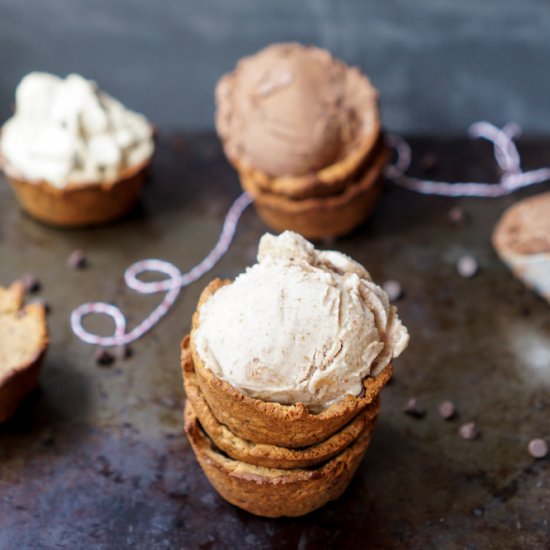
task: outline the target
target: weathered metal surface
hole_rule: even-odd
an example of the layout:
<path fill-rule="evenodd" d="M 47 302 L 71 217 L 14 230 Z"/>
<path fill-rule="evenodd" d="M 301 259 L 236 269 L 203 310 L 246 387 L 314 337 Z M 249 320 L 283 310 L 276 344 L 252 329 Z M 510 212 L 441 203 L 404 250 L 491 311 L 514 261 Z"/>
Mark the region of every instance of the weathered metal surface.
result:
<path fill-rule="evenodd" d="M 159 300 L 132 295 L 122 284 L 123 269 L 134 260 L 147 257 L 162 257 L 185 269 L 200 260 L 217 238 L 224 213 L 239 190 L 236 175 L 226 163 L 214 135 L 192 136 L 184 141 L 162 135 L 151 183 L 144 191 L 142 205 L 130 219 L 103 229 L 64 232 L 45 227 L 22 215 L 4 182 L 0 185 L 0 281 L 6 283 L 30 270 L 43 281 L 42 295 L 50 302 L 52 343 L 38 391 L 0 431 L 0 548 L 294 548 L 544 548 L 550 541 L 550 460 L 532 460 L 525 449 L 531 437 L 550 437 L 550 306 L 515 281 L 493 252 L 488 238 L 504 207 L 537 189 L 499 200 L 458 200 L 420 196 L 389 185 L 371 221 L 351 236 L 333 245 L 364 263 L 378 281 L 397 278 L 406 292 L 399 310 L 413 337 L 408 352 L 396 362 L 395 383 L 384 390 L 382 414 L 371 446 L 354 482 L 341 499 L 302 519 L 268 520 L 254 517 L 225 503 L 205 480 L 182 433 L 182 396 L 178 343 L 189 328 L 192 311 L 206 278 L 184 291 L 176 308 L 152 333 L 133 346 L 134 356 L 107 369 L 93 364 L 94 349 L 74 339 L 68 325 L 69 310 L 87 300 L 104 299 L 117 301 L 135 322 Z M 458 179 L 494 177 L 490 148 L 482 144 L 414 140 L 416 159 L 431 151 L 438 159 L 429 176 Z M 211 275 L 234 276 L 254 260 L 257 241 L 265 229 L 251 208 L 243 217 L 235 244 Z M 549 141 L 523 142 L 522 150 L 528 168 L 550 163 Z M 455 260 L 466 251 L 477 257 L 482 271 L 471 280 L 456 275 Z M 91 265 L 84 271 L 69 271 L 64 262 L 74 248 L 83 248 Z M 404 415 L 401 409 L 410 396 L 416 396 L 429 412 L 422 421 Z M 456 433 L 461 422 L 475 420 L 482 434 L 478 441 L 463 441 Z M 454 400 L 460 417 L 451 423 L 438 417 L 437 406 L 444 399 Z M 463 228 L 447 221 L 448 210 L 459 203 L 471 217 Z"/>

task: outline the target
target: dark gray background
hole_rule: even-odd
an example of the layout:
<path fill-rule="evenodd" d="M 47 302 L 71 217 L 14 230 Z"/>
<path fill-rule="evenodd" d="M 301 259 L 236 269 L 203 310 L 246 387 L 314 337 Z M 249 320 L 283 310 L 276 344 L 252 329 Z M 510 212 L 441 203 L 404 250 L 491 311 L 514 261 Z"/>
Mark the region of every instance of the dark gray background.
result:
<path fill-rule="evenodd" d="M 102 87 L 165 128 L 195 129 L 213 126 L 213 88 L 219 75 L 233 67 L 238 58 L 274 41 L 296 40 L 325 46 L 350 63 L 362 66 L 382 92 L 384 123 L 394 131 L 412 133 L 461 134 L 473 120 L 484 119 L 500 124 L 510 120 L 518 121 L 528 133 L 548 133 L 550 126 L 550 2 L 546 0 L 241 0 L 33 0 L 0 0 L 0 116 L 7 118 L 16 83 L 28 71 L 41 69 L 61 74 L 76 71 L 97 81 Z"/>

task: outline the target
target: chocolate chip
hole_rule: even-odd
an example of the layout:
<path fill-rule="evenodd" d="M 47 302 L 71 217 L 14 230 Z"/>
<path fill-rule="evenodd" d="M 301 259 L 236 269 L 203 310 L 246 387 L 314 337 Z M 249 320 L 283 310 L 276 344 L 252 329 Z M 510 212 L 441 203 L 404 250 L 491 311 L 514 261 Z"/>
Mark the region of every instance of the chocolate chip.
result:
<path fill-rule="evenodd" d="M 425 172 L 429 172 L 434 169 L 437 163 L 437 157 L 432 153 L 428 153 L 421 158 L 420 163 L 420 168 Z"/>
<path fill-rule="evenodd" d="M 456 409 L 454 403 L 451 401 L 447 400 L 442 402 L 439 406 L 438 410 L 439 414 L 442 418 L 446 420 L 450 420 L 456 416 Z"/>
<path fill-rule="evenodd" d="M 50 435 L 46 437 L 41 441 L 41 445 L 45 447 L 54 447 L 56 442 L 55 443 L 55 438 L 52 436 Z"/>
<path fill-rule="evenodd" d="M 321 242 L 323 247 L 326 248 L 334 248 L 336 241 L 337 243 L 337 238 L 333 236 L 329 237 L 327 237 L 323 238 Z"/>
<path fill-rule="evenodd" d="M 113 364 L 115 358 L 111 352 L 104 348 L 97 348 L 94 358 L 97 365 L 102 366 L 109 366 Z"/>
<path fill-rule="evenodd" d="M 394 280 L 389 280 L 383 283 L 383 288 L 387 294 L 390 302 L 394 302 L 399 300 L 403 295 L 403 291 L 401 285 L 398 281 Z"/>
<path fill-rule="evenodd" d="M 187 147 L 187 143 L 184 137 L 180 135 L 174 135 L 171 140 L 171 144 L 172 148 L 175 152 L 182 153 L 186 151 Z"/>
<path fill-rule="evenodd" d="M 23 285 L 25 291 L 29 293 L 34 293 L 38 292 L 41 288 L 41 284 L 38 278 L 31 273 L 25 273 L 20 280 Z"/>
<path fill-rule="evenodd" d="M 176 400 L 170 397 L 162 397 L 160 401 L 164 407 L 171 409 L 177 408 L 178 404 Z"/>
<path fill-rule="evenodd" d="M 83 269 L 87 266 L 88 262 L 82 250 L 76 249 L 71 253 L 67 259 L 67 266 L 71 269 L 78 270 Z"/>
<path fill-rule="evenodd" d="M 452 224 L 459 225 L 464 225 L 467 220 L 467 215 L 463 209 L 457 206 L 455 206 L 449 210 L 448 215 L 448 219 Z"/>
<path fill-rule="evenodd" d="M 405 407 L 403 408 L 403 412 L 408 415 L 415 418 L 423 418 L 426 413 L 425 409 L 421 407 L 417 399 L 415 398 L 410 398 L 407 403 Z"/>
<path fill-rule="evenodd" d="M 471 278 L 475 276 L 478 272 L 479 268 L 478 264 L 476 260 L 473 256 L 469 255 L 465 255 L 460 258 L 457 263 L 456 268 L 459 275 L 465 278 Z"/>
<path fill-rule="evenodd" d="M 537 438 L 530 441 L 528 445 L 528 451 L 530 455 L 534 458 L 543 458 L 547 456 L 549 451 L 548 446 L 544 439 Z"/>
<path fill-rule="evenodd" d="M 479 433 L 476 426 L 474 422 L 469 422 L 464 424 L 459 428 L 458 432 L 461 437 L 466 440 L 474 440 L 479 437 Z"/>
<path fill-rule="evenodd" d="M 128 358 L 132 357 L 133 353 L 132 349 L 127 345 L 121 345 L 114 348 L 114 355 L 116 359 L 123 360 L 130 359 Z"/>

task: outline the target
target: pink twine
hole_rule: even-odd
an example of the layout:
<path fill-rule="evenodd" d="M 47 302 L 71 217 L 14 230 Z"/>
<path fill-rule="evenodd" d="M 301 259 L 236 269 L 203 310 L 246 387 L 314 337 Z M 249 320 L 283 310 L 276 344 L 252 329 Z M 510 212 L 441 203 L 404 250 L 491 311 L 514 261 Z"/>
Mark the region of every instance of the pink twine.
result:
<path fill-rule="evenodd" d="M 401 187 L 424 194 L 449 196 L 496 197 L 504 196 L 524 187 L 550 180 L 550 168 L 544 168 L 522 172 L 520 155 L 513 140 L 520 132 L 519 126 L 514 123 L 508 123 L 502 130 L 487 122 L 477 122 L 470 127 L 469 131 L 470 137 L 486 139 L 493 144 L 495 159 L 501 170 L 502 174 L 498 183 L 459 182 L 453 183 L 418 179 L 404 175 L 410 165 L 411 153 L 409 145 L 400 137 L 396 135 L 388 135 L 388 144 L 395 149 L 397 156 L 395 163 L 387 168 L 385 173 L 388 178 Z"/>
<path fill-rule="evenodd" d="M 149 316 L 128 333 L 126 329 L 126 320 L 119 308 L 111 304 L 96 302 L 84 304 L 75 309 L 71 315 L 71 327 L 76 336 L 87 343 L 104 346 L 125 345 L 138 339 L 151 329 L 169 310 L 175 302 L 182 288 L 189 285 L 211 270 L 227 251 L 234 237 L 239 219 L 244 211 L 254 200 L 248 193 L 243 193 L 232 205 L 226 216 L 221 234 L 216 245 L 202 261 L 188 272 L 183 274 L 171 263 L 157 259 L 150 259 L 139 261 L 131 265 L 125 272 L 126 285 L 141 294 L 152 294 L 166 291 L 165 297 Z M 475 182 L 453 183 L 418 179 L 404 175 L 411 163 L 411 151 L 407 142 L 397 135 L 388 135 L 388 144 L 395 149 L 397 157 L 395 162 L 386 169 L 385 175 L 396 184 L 419 193 L 449 196 L 497 197 L 507 195 L 520 188 L 545 181 L 550 179 L 550 168 L 543 168 L 524 172 L 521 168 L 521 158 L 512 138 L 519 134 L 519 126 L 510 122 L 502 130 L 487 122 L 479 122 L 472 125 L 469 132 L 471 137 L 486 139 L 493 144 L 495 158 L 502 172 L 499 183 L 479 183 Z M 115 330 L 113 336 L 104 337 L 91 333 L 83 328 L 81 319 L 93 313 L 106 315 L 112 318 L 115 324 Z M 161 273 L 168 277 L 164 280 L 152 282 L 143 282 L 137 277 L 147 271 Z"/>
<path fill-rule="evenodd" d="M 218 242 L 210 252 L 200 263 L 183 275 L 175 265 L 165 261 L 156 259 L 146 259 L 133 264 L 125 271 L 125 279 L 126 285 L 141 294 L 154 294 L 160 292 L 166 292 L 165 296 L 159 305 L 143 321 L 130 331 L 126 332 L 126 320 L 119 308 L 111 304 L 100 302 L 92 302 L 81 305 L 72 312 L 70 321 L 73 332 L 83 341 L 94 345 L 109 346 L 126 345 L 138 339 L 151 329 L 170 309 L 175 302 L 182 288 L 189 285 L 211 270 L 227 251 L 234 237 L 239 219 L 244 211 L 253 201 L 252 197 L 247 193 L 243 193 L 233 203 L 226 216 Z M 82 323 L 83 318 L 91 314 L 103 314 L 112 318 L 115 324 L 114 335 L 105 337 L 94 334 L 83 328 Z M 166 275 L 166 279 L 160 281 L 148 282 L 141 281 L 138 276 L 148 271 L 160 273 Z"/>

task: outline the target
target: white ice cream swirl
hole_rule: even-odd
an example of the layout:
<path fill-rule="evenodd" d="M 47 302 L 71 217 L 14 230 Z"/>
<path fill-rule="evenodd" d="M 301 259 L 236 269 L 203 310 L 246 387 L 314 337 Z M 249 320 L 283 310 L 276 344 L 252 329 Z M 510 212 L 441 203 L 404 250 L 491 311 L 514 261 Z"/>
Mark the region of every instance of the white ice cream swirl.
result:
<path fill-rule="evenodd" d="M 151 124 L 142 115 L 128 110 L 121 103 L 98 89 L 95 83 L 73 73 L 64 79 L 45 73 L 34 72 L 28 75 L 22 80 L 16 91 L 16 108 L 14 116 L 3 126 L 0 138 L 0 151 L 6 171 L 29 181 L 45 181 L 57 187 L 64 188 L 69 184 L 84 184 L 116 180 L 125 169 L 136 167 L 148 161 L 153 154 L 154 144 Z"/>

